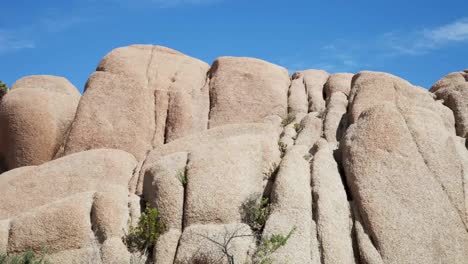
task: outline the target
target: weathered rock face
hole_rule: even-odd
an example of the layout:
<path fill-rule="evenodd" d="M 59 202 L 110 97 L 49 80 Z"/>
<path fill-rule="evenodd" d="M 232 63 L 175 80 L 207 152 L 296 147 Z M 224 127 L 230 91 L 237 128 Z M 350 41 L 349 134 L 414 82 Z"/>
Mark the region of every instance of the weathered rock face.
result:
<path fill-rule="evenodd" d="M 451 73 L 441 79 L 433 85 L 430 91 L 435 94 L 436 98 L 442 100 L 444 104 L 452 110 L 455 117 L 456 125 L 456 131 L 458 136 L 466 138 L 468 137 L 468 70 L 459 72 Z"/>
<path fill-rule="evenodd" d="M 78 91 L 72 84 L 62 77 L 50 76 L 30 76 L 18 80 L 11 88 L 10 92 L 2 98 L 2 102 L 0 106 L 0 153 L 3 164 L 4 170 L 25 166 L 36 165 L 52 160 L 59 148 L 74 118 L 80 95 Z"/>
<path fill-rule="evenodd" d="M 468 115 L 467 71 L 449 74 L 427 91 L 390 74 L 371 72 L 330 74 L 320 70 L 307 70 L 294 73 L 291 78 L 284 68 L 261 60 L 249 58 L 221 57 L 210 66 L 203 62 L 167 48 L 147 45 L 136 45 L 116 49 L 105 56 L 87 82 L 85 93 L 81 98 L 69 83 L 56 77 L 28 77 L 18 81 L 0 103 L 0 150 L 8 171 L 0 175 L 0 251 L 13 255 L 30 249 L 38 251 L 47 246 L 47 259 L 53 263 L 177 263 L 294 263 L 301 264 L 370 263 L 468 263 L 468 152 L 465 146 Z M 136 226 L 145 204 L 159 211 L 158 219 L 165 227 L 155 242 L 138 253 L 125 243 L 132 228 Z"/>

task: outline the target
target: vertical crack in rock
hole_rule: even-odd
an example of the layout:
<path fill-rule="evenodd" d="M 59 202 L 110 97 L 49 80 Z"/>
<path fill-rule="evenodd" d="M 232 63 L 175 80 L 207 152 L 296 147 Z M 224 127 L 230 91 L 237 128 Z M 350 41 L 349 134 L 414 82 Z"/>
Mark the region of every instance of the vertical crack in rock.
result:
<path fill-rule="evenodd" d="M 215 61 L 208 71 L 207 74 L 208 93 L 209 99 L 208 116 L 207 125 L 207 129 L 210 129 L 210 122 L 213 108 L 214 108 L 217 102 L 216 101 L 217 96 L 216 95 L 216 90 L 213 88 L 212 83 L 212 78 L 213 72 L 217 70 L 218 65 L 217 61 Z"/>
<path fill-rule="evenodd" d="M 313 164 L 313 158 L 310 162 L 310 190 L 312 197 L 312 216 L 311 216 L 315 226 L 315 238 L 317 242 L 319 256 L 320 258 L 319 262 L 320 264 L 324 264 L 323 248 L 319 234 L 318 229 L 318 209 L 317 202 L 318 198 L 316 193 L 313 190 L 313 169 L 314 171 Z M 315 156 L 319 148 L 314 145 L 314 147 L 311 151 L 312 156 Z"/>
<path fill-rule="evenodd" d="M 170 126 L 169 128 L 170 116 L 170 110 L 173 98 L 172 93 L 170 90 L 171 88 L 170 86 L 169 89 L 167 92 L 167 97 L 168 95 L 167 102 L 168 102 L 167 105 L 165 122 L 164 129 L 164 134 L 163 139 L 164 144 L 168 143 L 168 137 Z"/>
<path fill-rule="evenodd" d="M 205 90 L 203 89 L 208 89 L 207 91 L 208 101 L 207 99 L 208 104 L 208 108 L 206 114 L 206 123 L 205 128 L 208 129 L 209 129 L 209 123 L 211 112 L 211 105 L 210 86 L 211 81 L 210 77 L 210 69 L 206 72 L 205 81 L 202 87 L 201 91 Z"/>
<path fill-rule="evenodd" d="M 157 51 L 157 47 L 153 46 L 151 49 L 150 57 L 146 68 L 146 89 L 152 89 L 153 91 L 152 95 L 153 95 L 153 116 L 154 123 L 153 132 L 153 136 L 150 143 L 153 149 L 155 146 L 154 142 L 155 144 L 157 129 L 157 112 L 157 107 L 156 102 L 157 98 L 156 93 L 156 89 L 153 89 L 152 85 L 152 81 L 153 79 L 150 74 L 150 70 L 153 63 L 154 58 L 156 55 Z M 157 70 L 156 69 L 156 74 L 158 74 Z M 149 151 L 147 154 L 148 155 Z"/>
<path fill-rule="evenodd" d="M 183 203 L 182 222 L 181 224 L 182 228 L 182 233 L 185 229 L 186 225 L 186 218 L 187 198 L 187 191 L 190 180 L 188 176 L 190 165 L 191 159 L 191 155 L 190 151 L 187 155 L 186 165 L 184 169 L 184 176 L 186 181 L 183 185 L 184 189 L 183 196 Z"/>
<path fill-rule="evenodd" d="M 404 120 L 406 128 L 411 136 L 411 138 L 416 147 L 418 153 L 431 175 L 437 182 L 440 186 L 446 195 L 450 203 L 457 213 L 457 214 L 464 225 L 466 231 L 468 232 L 468 227 L 462 212 L 458 208 L 452 198 L 441 179 L 436 175 L 429 165 L 424 153 L 421 150 L 420 144 L 416 138 L 415 132 L 408 123 L 408 119 L 404 113 L 397 100 L 397 96 L 400 96 L 400 94 L 396 85 L 392 85 L 395 91 L 396 96 L 394 98 L 394 103 L 397 110 L 403 120 Z M 464 180 L 462 177 L 461 181 L 463 182 Z"/>
<path fill-rule="evenodd" d="M 355 256 L 356 262 L 362 264 L 384 264 L 381 254 L 377 247 L 377 245 L 373 238 L 369 233 L 362 220 L 360 215 L 359 208 L 354 202 L 350 203 L 351 208 L 353 223 L 353 248 Z"/>
<path fill-rule="evenodd" d="M 96 214 L 95 201 L 97 193 L 93 193 L 92 203 L 89 215 L 90 215 L 89 219 L 90 219 L 91 232 L 93 235 L 93 250 L 97 250 L 99 255 L 100 260 L 102 263 L 103 257 L 101 247 L 102 247 L 102 243 L 104 243 L 105 239 L 102 234 L 100 234 L 96 217 Z"/>
<path fill-rule="evenodd" d="M 337 165 L 339 175 L 340 175 L 341 182 L 346 194 L 347 200 L 347 201 L 352 202 L 353 200 L 352 193 L 349 185 L 347 181 L 347 177 L 346 177 L 344 168 L 342 163 L 341 156 L 341 150 L 338 146 L 338 148 L 334 150 L 333 155 L 335 161 Z"/>
<path fill-rule="evenodd" d="M 188 174 L 190 166 L 190 157 L 191 153 L 189 152 L 187 155 L 186 164 L 184 170 L 184 176 L 186 181 L 183 185 L 184 190 L 183 193 L 183 204 L 182 215 L 181 230 L 181 234 L 178 241 L 175 252 L 174 257 L 173 263 L 176 263 L 177 254 L 178 255 L 182 237 L 182 235 L 186 227 L 186 218 L 187 198 L 187 187 L 189 183 L 189 179 Z"/>
<path fill-rule="evenodd" d="M 420 157 L 424 163 L 430 174 L 438 183 L 446 195 L 450 203 L 457 213 L 457 214 L 464 225 L 466 231 L 468 232 L 468 227 L 462 213 L 455 204 L 455 203 L 450 195 L 447 190 L 443 182 L 435 175 L 433 171 L 428 164 L 424 154 L 421 150 L 420 144 L 418 142 L 415 137 L 413 129 L 412 130 L 408 124 L 408 121 L 406 117 L 402 112 L 400 107 L 397 104 L 396 107 L 397 108 L 400 115 L 404 121 L 405 123 L 406 128 L 411 136 L 412 140 L 416 147 L 418 153 Z"/>

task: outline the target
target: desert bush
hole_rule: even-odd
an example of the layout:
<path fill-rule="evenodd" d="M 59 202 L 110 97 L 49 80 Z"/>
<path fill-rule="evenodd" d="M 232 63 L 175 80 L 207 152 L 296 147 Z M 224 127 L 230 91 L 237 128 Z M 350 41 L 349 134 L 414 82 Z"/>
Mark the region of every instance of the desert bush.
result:
<path fill-rule="evenodd" d="M 294 126 L 294 128 L 297 134 L 299 134 L 304 128 L 304 126 L 300 123 L 295 123 Z"/>
<path fill-rule="evenodd" d="M 282 120 L 282 123 L 281 123 L 283 127 L 284 127 L 292 123 L 293 122 L 294 122 L 296 116 L 294 115 L 296 114 L 290 113 Z"/>
<path fill-rule="evenodd" d="M 243 222 L 250 226 L 253 232 L 258 236 L 260 236 L 263 229 L 270 213 L 270 209 L 269 200 L 267 197 L 257 196 L 255 195 L 250 198 L 246 200 L 243 204 L 241 208 L 241 213 Z"/>
<path fill-rule="evenodd" d="M 285 143 L 281 141 L 278 141 L 278 146 L 280 151 L 281 157 L 282 159 L 285 155 L 287 150 L 288 145 Z"/>
<path fill-rule="evenodd" d="M 286 245 L 287 242 L 292 235 L 296 231 L 296 226 L 289 231 L 288 235 L 278 234 L 274 234 L 268 237 L 262 239 L 257 247 L 256 251 L 254 255 L 253 264 L 272 264 L 271 255 L 280 248 Z"/>
<path fill-rule="evenodd" d="M 145 252 L 149 249 L 153 248 L 158 238 L 165 230 L 165 225 L 160 219 L 158 210 L 156 208 L 152 208 L 147 205 L 144 212 L 141 214 L 140 218 L 136 227 L 131 225 L 128 233 L 125 238 L 125 242 L 130 251 L 134 252 L 138 251 Z"/>
<path fill-rule="evenodd" d="M 20 254 L 6 255 L 8 254 L 0 254 L 0 264 L 48 264 L 51 263 L 44 259 L 45 258 L 45 254 L 38 255 L 34 252 L 30 250 Z"/>
<path fill-rule="evenodd" d="M 188 181 L 187 174 L 185 170 L 185 168 L 181 170 L 177 173 L 177 176 L 181 184 L 185 187 L 187 185 Z"/>
<path fill-rule="evenodd" d="M 7 85 L 0 80 L 0 101 L 2 97 L 8 92 L 8 88 Z"/>

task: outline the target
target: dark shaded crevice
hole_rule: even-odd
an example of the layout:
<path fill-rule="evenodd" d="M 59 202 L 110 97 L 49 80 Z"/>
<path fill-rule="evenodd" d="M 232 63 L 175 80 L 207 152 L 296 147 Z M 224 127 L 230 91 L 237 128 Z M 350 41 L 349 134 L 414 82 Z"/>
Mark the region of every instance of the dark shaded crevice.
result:
<path fill-rule="evenodd" d="M 184 176 L 186 180 L 185 185 L 183 182 L 182 184 L 184 189 L 183 196 L 183 204 L 182 217 L 182 221 L 181 225 L 182 229 L 180 233 L 180 238 L 179 236 L 178 242 L 176 246 L 176 250 L 174 256 L 173 263 L 175 263 L 179 250 L 183 233 L 186 227 L 186 218 L 187 198 L 188 198 L 187 191 L 187 187 L 189 182 L 188 171 L 190 164 L 190 153 L 187 153 L 186 166 L 185 164 L 184 172 Z"/>
<path fill-rule="evenodd" d="M 319 220 L 318 203 L 316 202 L 320 199 L 317 193 L 313 191 L 313 187 L 314 185 L 312 177 L 313 171 L 314 170 L 313 165 L 313 158 L 310 162 L 310 183 L 309 183 L 312 196 L 312 220 L 315 224 L 316 228 L 315 232 L 316 240 L 318 244 L 318 249 L 320 256 L 320 263 L 325 263 L 323 252 L 324 250 L 320 234 L 319 236 L 318 226 L 317 224 Z M 318 146 L 316 145 L 315 144 L 311 151 L 312 155 L 316 156 L 315 155 L 318 150 Z"/>
<path fill-rule="evenodd" d="M 333 156 L 335 161 L 337 165 L 338 171 L 340 175 L 341 181 L 345 191 L 347 198 L 348 201 L 353 201 L 353 199 L 350 187 L 347 181 L 347 179 L 344 168 L 342 162 L 342 151 L 340 148 L 333 150 Z"/>
<path fill-rule="evenodd" d="M 101 230 L 99 230 L 99 228 L 96 222 L 96 210 L 95 205 L 96 193 L 93 194 L 93 195 L 91 208 L 89 217 L 91 226 L 91 231 L 94 237 L 94 241 L 97 242 L 95 246 L 96 246 L 97 254 L 98 252 L 100 260 L 102 263 L 103 257 L 103 255 L 101 250 L 101 246 L 104 242 L 105 241 L 105 237 Z"/>
<path fill-rule="evenodd" d="M 357 221 L 355 213 L 356 213 L 355 205 L 353 201 L 349 201 L 350 211 L 350 215 L 352 222 L 351 236 L 352 246 L 354 257 L 355 263 L 358 264 L 365 264 L 361 257 L 360 251 L 359 248 L 359 243 L 356 226 L 356 221 Z"/>
<path fill-rule="evenodd" d="M 330 76 L 332 75 L 329 75 L 326 82 L 323 84 L 322 89 L 322 99 L 326 102 L 326 106 L 328 106 L 328 102 L 327 98 L 326 89 L 327 84 L 330 79 Z"/>
<path fill-rule="evenodd" d="M 96 216 L 96 210 L 95 206 L 96 192 L 93 196 L 93 201 L 90 212 L 90 216 L 91 228 L 95 238 L 100 244 L 104 243 L 105 239 L 105 236 L 99 228 L 96 222 L 97 221 Z"/>
<path fill-rule="evenodd" d="M 219 66 L 219 65 L 218 61 L 215 61 L 210 68 L 207 73 L 206 79 L 208 84 L 208 91 L 209 101 L 208 99 L 209 105 L 207 125 L 207 129 L 210 129 L 210 123 L 212 115 L 212 111 L 215 106 L 216 106 L 217 102 L 217 97 L 216 90 L 213 88 L 212 83 L 212 79 L 214 72 L 216 72 Z"/>
<path fill-rule="evenodd" d="M 168 124 L 170 120 L 170 110 L 172 102 L 172 93 L 169 91 L 167 91 L 167 100 L 168 100 L 166 112 L 165 118 L 164 133 L 163 139 L 164 144 L 167 144 L 168 142 L 168 137 L 170 128 Z"/>
<path fill-rule="evenodd" d="M 151 150 L 147 150 L 144 160 L 141 163 L 137 164 L 133 171 L 133 175 L 130 180 L 128 188 L 130 193 L 133 193 L 139 196 L 142 196 L 142 193 L 138 193 L 139 189 L 139 185 L 140 186 L 143 184 L 144 176 L 144 170 L 146 162 L 151 152 Z M 135 188 L 133 192 L 130 185 L 135 184 Z"/>
<path fill-rule="evenodd" d="M 191 153 L 189 152 L 187 155 L 186 164 L 184 170 L 185 183 L 183 183 L 184 192 L 183 193 L 183 202 L 182 221 L 181 225 L 182 227 L 182 232 L 185 230 L 186 226 L 186 213 L 187 203 L 188 193 L 187 195 L 188 188 L 187 188 L 190 181 L 190 180 L 188 176 L 190 165 L 190 157 Z"/>
<path fill-rule="evenodd" d="M 382 255 L 379 248 L 380 248 L 377 242 L 372 234 L 372 230 L 368 228 L 365 224 L 361 213 L 358 205 L 354 202 L 350 203 L 353 220 L 353 226 L 355 239 L 356 243 L 357 257 L 358 263 L 367 264 L 383 264 L 383 260 Z M 358 230 L 358 226 L 359 228 L 361 231 Z"/>
<path fill-rule="evenodd" d="M 281 165 L 281 161 L 278 165 L 274 164 L 273 163 L 274 168 L 272 168 L 272 172 L 268 179 L 267 183 L 262 194 L 262 197 L 269 198 L 267 199 L 271 200 L 271 195 L 273 188 L 275 182 Z"/>

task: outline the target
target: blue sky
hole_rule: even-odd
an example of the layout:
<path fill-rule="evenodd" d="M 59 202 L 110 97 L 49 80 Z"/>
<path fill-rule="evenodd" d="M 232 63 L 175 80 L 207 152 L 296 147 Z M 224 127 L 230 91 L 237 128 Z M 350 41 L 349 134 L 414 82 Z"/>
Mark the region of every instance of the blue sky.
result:
<path fill-rule="evenodd" d="M 349 0 L 316 1 L 312 0 L 156 0 L 76 0 L 60 1 L 46 0 L 10 1 L 0 1 L 0 79 L 9 85 L 22 76 L 34 74 L 48 74 L 64 76 L 82 90 L 87 78 L 102 57 L 114 48 L 131 44 L 156 44 L 170 47 L 210 63 L 217 57 L 226 55 L 256 57 L 284 66 L 291 71 L 310 68 L 318 68 L 333 72 L 369 70 L 384 71 L 403 77 L 413 83 L 427 88 L 447 73 L 468 68 L 468 13 L 465 0 L 426 1 L 416 0 L 371 1 Z"/>

